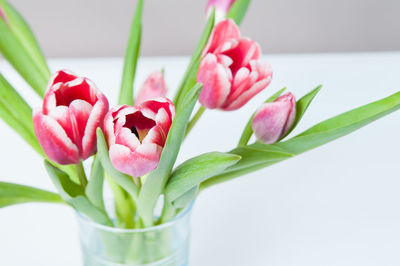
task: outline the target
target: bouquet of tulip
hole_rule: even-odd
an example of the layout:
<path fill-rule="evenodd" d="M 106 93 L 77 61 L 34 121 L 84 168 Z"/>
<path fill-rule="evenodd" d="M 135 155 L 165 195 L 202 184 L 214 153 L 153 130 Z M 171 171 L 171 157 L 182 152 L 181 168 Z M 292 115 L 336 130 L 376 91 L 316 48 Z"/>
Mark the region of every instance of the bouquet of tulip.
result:
<path fill-rule="evenodd" d="M 138 0 L 126 52 L 118 105 L 110 108 L 107 98 L 88 78 L 81 77 L 67 70 L 60 70 L 51 75 L 45 59 L 30 29 L 19 13 L 6 0 L 0 0 L 0 52 L 43 100 L 42 108 L 34 111 L 6 79 L 0 73 L 0 117 L 43 157 L 46 170 L 57 188 L 58 194 L 23 185 L 0 182 L 0 207 L 27 202 L 44 202 L 67 203 L 76 210 L 81 218 L 105 228 L 144 229 L 152 228 L 173 222 L 190 207 L 195 198 L 206 188 L 266 167 L 290 158 L 348 134 L 400 108 L 400 92 L 388 97 L 328 119 L 295 136 L 289 135 L 299 123 L 321 86 L 317 87 L 297 101 L 292 93 L 285 93 L 283 88 L 269 98 L 250 116 L 237 145 L 227 152 L 210 152 L 191 158 L 176 166 L 176 159 L 182 143 L 206 109 L 218 109 L 222 111 L 237 110 L 271 83 L 272 71 L 269 65 L 260 61 L 261 50 L 256 42 L 241 35 L 238 26 L 241 22 L 249 5 L 249 0 L 210 0 L 207 9 L 207 22 L 200 40 L 173 100 L 166 98 L 167 88 L 162 71 L 152 72 L 134 98 L 133 87 L 140 46 L 143 0 Z M 176 236 L 173 230 L 159 234 L 154 233 L 139 237 L 133 237 L 126 241 L 119 237 L 100 233 L 100 241 L 104 242 L 102 250 L 117 263 L 146 263 L 158 260 L 168 255 L 171 242 Z M 112 209 L 104 203 L 103 188 L 105 184 L 109 185 L 113 194 Z M 81 162 L 91 157 L 92 161 L 89 178 Z M 254 133 L 256 139 L 255 143 L 248 144 Z M 201 107 L 192 115 L 198 101 Z"/>

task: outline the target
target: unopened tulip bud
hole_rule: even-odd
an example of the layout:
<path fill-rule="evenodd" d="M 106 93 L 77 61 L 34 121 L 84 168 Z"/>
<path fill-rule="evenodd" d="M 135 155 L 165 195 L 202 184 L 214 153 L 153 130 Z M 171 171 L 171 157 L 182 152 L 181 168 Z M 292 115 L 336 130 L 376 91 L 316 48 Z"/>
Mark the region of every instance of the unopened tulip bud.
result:
<path fill-rule="evenodd" d="M 84 160 L 96 152 L 96 131 L 97 127 L 102 127 L 104 118 L 109 108 L 108 100 L 95 86 L 91 81 L 86 78 L 82 78 L 66 71 L 59 71 L 51 77 L 43 102 L 42 110 L 36 111 L 33 115 L 34 130 L 37 138 L 46 155 L 52 160 L 60 164 L 77 164 L 80 160 Z"/>
<path fill-rule="evenodd" d="M 290 93 L 288 93 L 281 96 L 273 102 L 269 103 L 264 103 L 256 112 L 252 123 L 252 127 L 257 139 L 267 144 L 271 144 L 276 142 L 285 136 L 288 131 L 292 128 L 296 115 L 296 101 L 294 95 Z"/>
<path fill-rule="evenodd" d="M 209 15 L 214 7 L 215 7 L 215 12 L 216 22 L 218 22 L 224 19 L 226 16 L 229 10 L 233 4 L 236 0 L 209 0 L 206 7 L 206 11 L 207 15 Z"/>
<path fill-rule="evenodd" d="M 140 90 L 135 100 L 135 105 L 139 105 L 143 102 L 148 100 L 166 96 L 168 90 L 164 77 L 163 71 L 153 71 L 148 77 L 145 81 Z"/>

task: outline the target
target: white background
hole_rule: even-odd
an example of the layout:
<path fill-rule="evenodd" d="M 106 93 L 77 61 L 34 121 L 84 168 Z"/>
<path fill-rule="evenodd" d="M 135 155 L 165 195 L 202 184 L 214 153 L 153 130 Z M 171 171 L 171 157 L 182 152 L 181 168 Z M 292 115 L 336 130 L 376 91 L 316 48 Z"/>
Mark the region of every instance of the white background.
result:
<path fill-rule="evenodd" d="M 215 265 L 248 266 L 270 265 L 277 266 L 331 266 L 335 265 L 386 266 L 400 265 L 400 199 L 399 186 L 400 111 L 382 119 L 344 138 L 269 168 L 209 189 L 200 196 L 195 205 L 192 220 L 191 266 Z M 285 86 L 299 98 L 318 84 L 324 84 L 323 90 L 319 94 L 293 135 L 326 118 L 366 103 L 392 94 L 400 89 L 400 53 L 382 53 L 376 54 L 286 55 L 264 56 L 272 64 L 275 76 L 271 85 L 242 109 L 234 112 L 207 111 L 183 146 L 179 161 L 210 150 L 227 151 L 235 145 L 249 116 L 268 95 Z M 69 207 L 46 204 L 27 204 L 0 209 L 0 265 L 9 266 L 21 265 L 62 266 L 80 265 L 80 252 L 74 213 Z M 14 133 L 0 121 L 0 152 L 1 180 L 32 185 L 51 190 L 55 190 L 44 170 L 40 158 Z M 121 70 L 121 59 L 66 59 L 50 61 L 52 70 L 66 68 L 92 79 L 107 95 L 111 103 L 115 103 L 117 97 Z M 167 82 L 172 90 L 178 85 L 187 58 L 145 58 L 140 63 L 137 84 L 141 84 L 147 74 L 152 70 L 165 67 Z M 39 99 L 4 62 L 0 62 L 0 70 L 23 94 L 33 106 L 40 107 Z"/>

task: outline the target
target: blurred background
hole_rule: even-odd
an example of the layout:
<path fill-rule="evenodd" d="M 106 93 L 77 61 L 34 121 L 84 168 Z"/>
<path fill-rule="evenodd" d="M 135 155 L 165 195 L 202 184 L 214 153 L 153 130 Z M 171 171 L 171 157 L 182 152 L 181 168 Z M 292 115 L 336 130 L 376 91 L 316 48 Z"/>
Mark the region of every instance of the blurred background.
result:
<path fill-rule="evenodd" d="M 242 27 L 242 34 L 256 40 L 261 44 L 264 53 L 301 53 L 383 51 L 398 50 L 400 46 L 400 14 L 400 0 L 338 0 L 334 1 L 308 0 L 253 0 Z M 10 0 L 26 18 L 33 28 L 46 55 L 52 57 L 80 57 L 123 56 L 136 0 L 116 0 L 112 1 L 88 0 L 71 0 L 67 1 L 55 0 Z M 171 55 L 190 55 L 200 35 L 205 20 L 204 11 L 207 0 L 146 0 L 144 12 L 142 54 L 148 56 Z"/>

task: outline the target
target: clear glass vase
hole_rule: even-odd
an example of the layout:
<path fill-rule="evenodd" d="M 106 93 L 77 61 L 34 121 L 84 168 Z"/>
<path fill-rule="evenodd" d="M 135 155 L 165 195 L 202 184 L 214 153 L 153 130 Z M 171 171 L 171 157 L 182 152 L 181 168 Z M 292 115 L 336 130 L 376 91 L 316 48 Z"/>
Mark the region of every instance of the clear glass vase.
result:
<path fill-rule="evenodd" d="M 188 265 L 188 258 L 190 231 L 190 218 L 192 205 L 182 212 L 172 221 L 153 227 L 142 229 L 122 229 L 104 226 L 93 222 L 77 212 L 79 230 L 79 234 L 82 252 L 84 266 L 126 266 L 130 265 L 135 266 L 184 266 Z"/>

